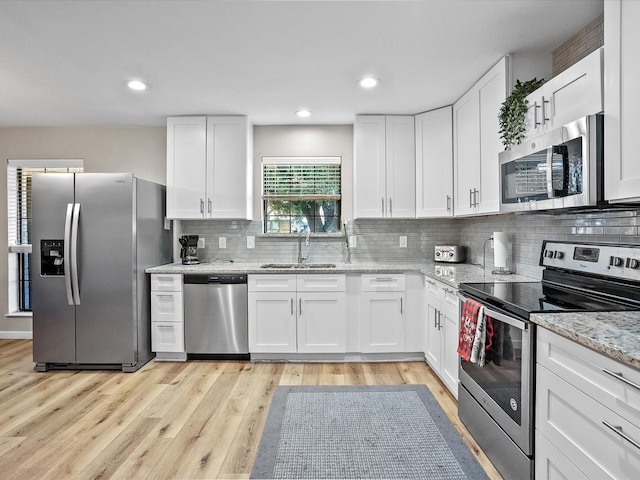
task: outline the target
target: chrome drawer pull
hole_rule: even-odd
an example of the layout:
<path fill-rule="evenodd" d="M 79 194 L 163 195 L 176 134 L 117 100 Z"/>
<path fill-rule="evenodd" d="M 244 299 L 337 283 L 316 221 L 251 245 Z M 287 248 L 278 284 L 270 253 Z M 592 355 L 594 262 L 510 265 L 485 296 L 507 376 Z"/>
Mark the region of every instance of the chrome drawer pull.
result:
<path fill-rule="evenodd" d="M 640 449 L 640 443 L 639 443 L 630 437 L 622 431 L 622 427 L 620 426 L 615 426 L 611 424 L 606 421 L 602 421 L 603 425 L 604 425 L 620 436 L 631 444 L 638 449 Z"/>
<path fill-rule="evenodd" d="M 603 368 L 603 372 L 614 377 L 615 378 L 639 390 L 640 390 L 640 385 L 637 384 L 625 378 L 622 374 L 623 373 L 618 373 L 611 371 L 606 368 Z"/>
<path fill-rule="evenodd" d="M 393 278 L 391 277 L 376 277 L 375 280 L 376 282 L 380 282 L 384 281 L 389 282 L 393 281 Z"/>

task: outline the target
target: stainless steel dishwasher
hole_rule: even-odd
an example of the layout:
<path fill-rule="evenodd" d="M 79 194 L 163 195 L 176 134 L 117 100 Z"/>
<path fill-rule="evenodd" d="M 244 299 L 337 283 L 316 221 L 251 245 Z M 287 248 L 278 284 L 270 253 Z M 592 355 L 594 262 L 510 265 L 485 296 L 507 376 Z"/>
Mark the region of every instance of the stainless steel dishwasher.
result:
<path fill-rule="evenodd" d="M 226 355 L 248 355 L 248 310 L 247 275 L 230 274 L 224 275 L 184 274 L 184 288 L 185 336 L 186 350 L 187 354 Z"/>

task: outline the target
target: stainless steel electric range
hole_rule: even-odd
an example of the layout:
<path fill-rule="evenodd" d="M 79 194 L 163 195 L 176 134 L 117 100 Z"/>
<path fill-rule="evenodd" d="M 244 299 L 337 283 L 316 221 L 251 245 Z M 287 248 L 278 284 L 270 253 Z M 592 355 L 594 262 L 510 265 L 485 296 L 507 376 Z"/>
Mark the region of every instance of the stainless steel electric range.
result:
<path fill-rule="evenodd" d="M 493 331 L 491 345 L 486 352 L 486 364 L 482 367 L 461 358 L 460 364 L 459 417 L 504 478 L 517 479 L 533 479 L 535 451 L 534 447 L 535 373 L 535 327 L 528 317 L 534 312 L 640 310 L 640 245 L 626 245 L 545 241 L 542 246 L 539 265 L 544 266 L 541 282 L 524 282 L 464 283 L 460 285 L 460 300 L 472 298 L 483 304 Z"/>

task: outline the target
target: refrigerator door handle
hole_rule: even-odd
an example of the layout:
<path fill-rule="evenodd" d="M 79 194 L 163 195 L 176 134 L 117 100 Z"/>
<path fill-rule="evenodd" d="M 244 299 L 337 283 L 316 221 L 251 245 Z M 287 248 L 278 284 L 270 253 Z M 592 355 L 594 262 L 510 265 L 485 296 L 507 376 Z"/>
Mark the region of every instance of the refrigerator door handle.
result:
<path fill-rule="evenodd" d="M 66 271 L 64 276 L 68 305 L 74 305 L 74 301 L 72 291 L 72 286 L 71 277 L 72 273 L 70 268 L 71 262 L 71 257 L 70 253 L 71 249 L 71 228 L 73 212 L 73 204 L 69 203 L 67 206 L 64 231 L 64 261 L 66 264 L 65 269 Z"/>
<path fill-rule="evenodd" d="M 78 229 L 80 210 L 80 204 L 75 202 L 73 209 L 73 215 L 71 233 L 71 266 L 72 272 L 71 276 L 73 295 L 75 301 L 75 305 L 80 305 L 80 298 L 78 274 Z"/>

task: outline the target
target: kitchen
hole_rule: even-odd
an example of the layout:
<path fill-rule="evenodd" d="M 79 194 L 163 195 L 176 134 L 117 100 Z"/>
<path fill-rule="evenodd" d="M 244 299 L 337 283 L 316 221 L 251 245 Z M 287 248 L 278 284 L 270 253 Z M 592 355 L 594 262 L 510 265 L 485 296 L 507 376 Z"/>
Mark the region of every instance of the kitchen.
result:
<path fill-rule="evenodd" d="M 566 213 L 556 216 L 538 214 L 520 215 L 485 215 L 477 217 L 415 220 L 393 219 L 353 220 L 352 228 L 358 244 L 351 251 L 352 263 L 379 262 L 394 262 L 405 263 L 414 259 L 431 259 L 435 244 L 465 244 L 469 253 L 468 263 L 493 264 L 493 250 L 488 247 L 484 253 L 484 242 L 496 231 L 510 232 L 512 268 L 519 274 L 539 278 L 541 270 L 538 261 L 542 240 L 552 238 L 573 239 L 619 243 L 638 243 L 637 208 L 607 212 L 587 213 Z M 101 128 L 88 122 L 86 127 L 29 127 L 7 126 L 0 130 L 2 150 L 4 158 L 74 158 L 84 155 L 88 171 L 133 171 L 139 176 L 165 183 L 166 127 L 119 127 Z M 297 239 L 261 236 L 262 224 L 256 215 L 253 220 L 191 220 L 183 223 L 183 233 L 199 234 L 206 240 L 202 257 L 208 259 L 232 259 L 236 262 L 266 263 L 275 260 L 289 262 L 294 261 L 297 253 Z M 351 164 L 353 129 L 352 125 L 302 126 L 261 125 L 256 122 L 253 139 L 255 152 L 263 156 L 302 155 L 342 155 L 345 159 L 344 184 L 352 184 Z M 335 261 L 344 254 L 342 238 L 322 239 L 312 235 L 310 253 L 312 262 Z M 30 320 L 16 316 L 5 318 L 1 329 L 16 338 L 30 330 Z M 353 211 L 350 194 L 344 196 L 343 212 Z M 331 137 L 332 152 L 320 147 L 323 138 Z M 256 249 L 245 248 L 247 236 L 255 237 Z M 295 138 L 296 130 L 307 138 L 303 149 Z M 260 212 L 259 202 L 254 194 L 254 212 Z M 399 237 L 406 237 L 406 247 L 399 247 Z M 221 236 L 225 238 L 227 249 L 219 248 Z M 195 107 L 183 113 L 200 112 L 200 108 Z M 154 100 L 142 99 L 142 103 Z"/>

